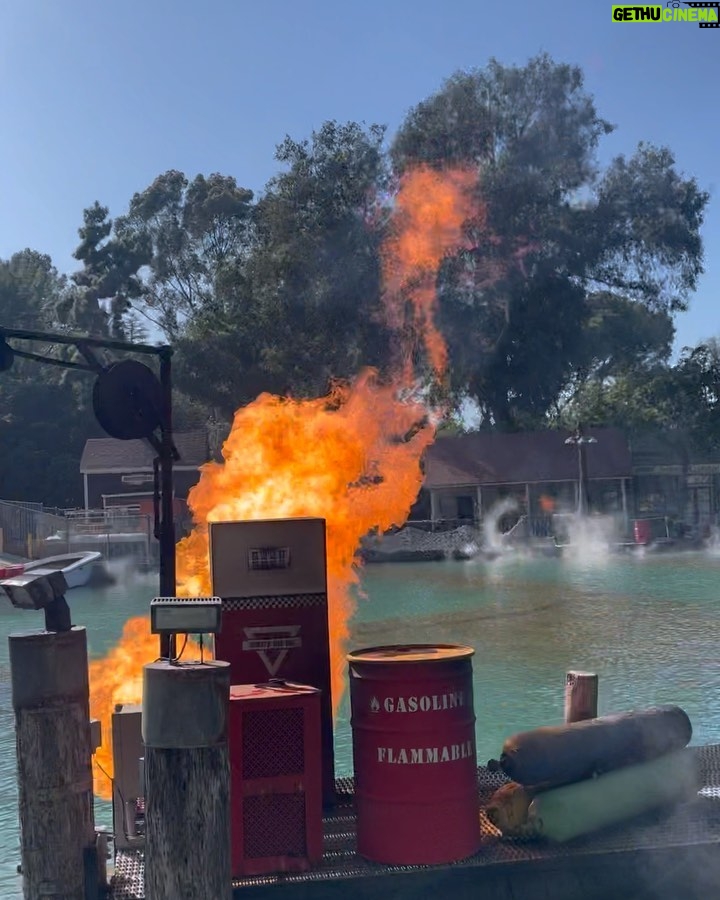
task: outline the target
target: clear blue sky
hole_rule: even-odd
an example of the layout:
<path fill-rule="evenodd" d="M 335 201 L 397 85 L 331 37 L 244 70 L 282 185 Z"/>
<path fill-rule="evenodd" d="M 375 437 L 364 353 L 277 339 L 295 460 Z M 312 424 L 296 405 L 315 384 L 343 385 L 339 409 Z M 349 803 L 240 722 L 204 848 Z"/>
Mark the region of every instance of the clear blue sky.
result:
<path fill-rule="evenodd" d="M 720 333 L 720 238 L 718 85 L 720 81 L 720 29 L 699 29 L 695 23 L 613 24 L 610 3 L 603 0 L 551 0 L 487 3 L 482 0 L 366 0 L 362 3 L 278 0 L 6 0 L 0 6 L 0 110 L 4 121 L 0 155 L 0 258 L 27 246 L 49 253 L 62 272 L 76 268 L 72 256 L 83 209 L 97 199 L 118 215 L 124 211 L 131 196 L 170 167 L 190 174 L 218 172 L 234 175 L 242 185 L 259 191 L 277 169 L 273 147 L 287 134 L 302 139 L 328 119 L 385 123 L 394 132 L 409 108 L 439 88 L 443 80 L 459 68 L 482 67 L 492 55 L 505 64 L 521 64 L 540 51 L 582 67 L 601 114 L 619 127 L 601 148 L 601 160 L 632 151 L 640 139 L 671 146 L 680 168 L 713 193 L 705 227 L 706 271 L 689 312 L 677 319 L 679 347 Z"/>

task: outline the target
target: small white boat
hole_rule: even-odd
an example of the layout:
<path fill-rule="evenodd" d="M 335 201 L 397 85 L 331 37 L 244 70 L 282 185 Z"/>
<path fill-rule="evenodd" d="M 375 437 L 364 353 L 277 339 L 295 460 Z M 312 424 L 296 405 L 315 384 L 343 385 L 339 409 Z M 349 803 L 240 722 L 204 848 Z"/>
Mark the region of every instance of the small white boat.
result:
<path fill-rule="evenodd" d="M 124 560 L 135 561 L 141 566 L 147 567 L 153 558 L 151 551 L 151 538 L 147 532 L 120 532 L 105 531 L 101 532 L 84 532 L 68 535 L 57 533 L 49 536 L 44 542 L 44 547 L 50 552 L 57 547 L 61 546 L 75 556 L 84 552 L 97 552 L 101 551 L 105 559 L 110 562 Z"/>
<path fill-rule="evenodd" d="M 94 551 L 87 551 L 57 555 L 25 563 L 22 568 L 24 573 L 39 574 L 50 571 L 62 570 L 69 589 L 87 585 L 90 581 L 107 580 L 108 575 L 103 564 L 103 558 L 101 553 Z"/>

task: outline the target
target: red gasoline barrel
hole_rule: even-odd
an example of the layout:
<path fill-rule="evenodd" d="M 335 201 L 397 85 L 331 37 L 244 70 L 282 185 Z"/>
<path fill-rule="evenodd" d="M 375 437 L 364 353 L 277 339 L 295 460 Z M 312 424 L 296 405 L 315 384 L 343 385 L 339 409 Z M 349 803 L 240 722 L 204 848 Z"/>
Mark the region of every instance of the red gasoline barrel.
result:
<path fill-rule="evenodd" d="M 651 520 L 647 519 L 636 519 L 634 522 L 634 540 L 636 544 L 642 544 L 642 545 L 650 543 L 652 536 Z"/>
<path fill-rule="evenodd" d="M 453 645 L 412 645 L 369 648 L 348 654 L 355 779 L 358 853 L 375 862 L 403 865 L 448 863 L 471 856 L 479 849 L 480 837 L 472 673 L 473 648 Z"/>

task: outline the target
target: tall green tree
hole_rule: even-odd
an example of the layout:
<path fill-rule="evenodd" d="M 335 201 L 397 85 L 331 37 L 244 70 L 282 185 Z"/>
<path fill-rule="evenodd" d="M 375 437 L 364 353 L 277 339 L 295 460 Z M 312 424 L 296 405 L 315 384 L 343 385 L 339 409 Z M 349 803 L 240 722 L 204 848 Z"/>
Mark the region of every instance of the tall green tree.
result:
<path fill-rule="evenodd" d="M 380 192 L 387 176 L 382 127 L 328 122 L 308 140 L 300 142 L 287 138 L 277 149 L 276 157 L 285 170 L 270 181 L 253 211 L 253 238 L 247 256 L 240 254 L 215 283 L 215 300 L 191 317 L 180 345 L 178 383 L 193 396 L 202 397 L 227 416 L 264 389 L 298 396 L 322 394 L 334 378 L 353 377 L 363 365 L 387 366 L 390 354 L 389 337 L 381 316 L 379 244 L 382 236 Z"/>
<path fill-rule="evenodd" d="M 386 366 L 388 359 L 387 332 L 383 326 L 380 293 L 379 245 L 383 237 L 377 197 L 387 180 L 387 171 L 383 151 L 384 129 L 378 126 L 363 127 L 357 123 L 326 122 L 308 141 L 298 142 L 288 138 L 278 147 L 277 160 L 288 169 L 271 180 L 257 210 L 258 243 L 250 262 L 253 293 L 265 332 L 263 359 L 265 367 L 284 381 L 293 392 L 318 393 L 326 389 L 330 379 L 351 377 L 364 365 Z"/>
<path fill-rule="evenodd" d="M 562 410 L 559 417 L 559 424 L 571 425 L 581 421 L 587 424 L 617 426 L 629 433 L 655 432 L 664 435 L 664 439 L 685 453 L 717 454 L 720 450 L 720 354 L 715 342 L 707 342 L 684 350 L 674 365 L 662 364 L 638 366 L 620 376 L 608 379 L 594 379 L 587 381 Z"/>
<path fill-rule="evenodd" d="M 31 249 L 26 249 L 14 254 L 9 260 L 0 260 L 0 325 L 18 328 L 39 329 L 47 326 L 57 319 L 55 309 L 60 299 L 66 291 L 67 281 L 55 268 L 50 257 Z"/>
<path fill-rule="evenodd" d="M 225 269 L 247 254 L 251 231 L 252 192 L 238 186 L 234 178 L 217 174 L 206 177 L 199 175 L 191 182 L 182 172 L 171 170 L 157 177 L 150 186 L 133 196 L 127 213 L 112 220 L 108 208 L 97 203 L 84 211 L 84 223 L 79 231 L 81 242 L 74 255 L 84 266 L 72 277 L 79 290 L 68 304 L 67 316 L 85 331 L 89 324 L 101 329 L 103 320 L 112 336 L 128 339 L 130 333 L 156 332 L 173 341 L 178 339 L 193 317 L 217 312 L 217 283 Z"/>
<path fill-rule="evenodd" d="M 191 182 L 182 172 L 171 170 L 159 176 L 149 187 L 133 196 L 127 214 L 115 221 L 115 238 L 126 246 L 142 248 L 147 256 L 137 262 L 146 269 L 138 293 L 150 318 L 169 340 L 176 340 L 196 317 L 211 317 L 222 313 L 218 284 L 229 268 L 237 275 L 237 263 L 247 256 L 252 236 L 252 192 L 238 185 L 233 177 L 213 174 L 208 177 L 199 174 Z"/>
<path fill-rule="evenodd" d="M 109 217 L 109 210 L 97 202 L 83 212 L 83 226 L 79 229 L 80 243 L 73 256 L 82 263 L 82 269 L 75 273 L 72 279 L 77 288 L 66 297 L 60 309 L 64 321 L 76 331 L 99 335 L 108 335 L 118 339 L 126 338 L 126 320 L 132 309 L 132 304 L 143 295 L 143 284 L 138 274 L 141 267 L 150 261 L 150 245 L 145 235 L 129 232 Z"/>
<path fill-rule="evenodd" d="M 85 439 L 97 432 L 90 408 L 90 379 L 67 377 L 63 370 L 16 358 L 11 368 L 0 375 L 0 499 L 41 502 L 49 506 L 65 507 L 78 505 L 82 498 L 79 462 Z M 67 297 L 67 280 L 58 274 L 49 257 L 31 250 L 25 250 L 6 261 L 0 261 L 0 325 L 43 331 L 56 331 L 64 326 L 58 321 L 57 310 Z M 23 343 L 23 348 L 45 352 L 49 349 L 41 343 Z"/>
<path fill-rule="evenodd" d="M 493 59 L 485 69 L 455 74 L 437 94 L 413 108 L 392 144 L 392 155 L 397 170 L 422 162 L 438 165 L 474 164 L 485 213 L 472 227 L 477 246 L 446 265 L 441 278 L 441 318 L 450 346 L 452 385 L 456 396 L 468 395 L 477 402 L 486 423 L 507 429 L 543 423 L 556 400 L 582 372 L 587 378 L 599 364 L 609 373 L 625 363 L 632 348 L 649 355 L 666 353 L 672 314 L 685 308 L 702 270 L 702 246 L 699 233 L 708 196 L 694 181 L 678 173 L 671 151 L 642 144 L 629 160 L 620 156 L 602 173 L 596 162 L 596 146 L 613 128 L 598 114 L 592 97 L 584 90 L 582 71 L 540 55 L 522 67 L 505 67 Z M 617 347 L 607 349 L 613 332 L 610 314 L 597 315 L 621 306 L 623 322 L 635 332 L 629 339 L 614 331 Z M 627 303 L 642 305 L 648 314 L 633 315 Z"/>

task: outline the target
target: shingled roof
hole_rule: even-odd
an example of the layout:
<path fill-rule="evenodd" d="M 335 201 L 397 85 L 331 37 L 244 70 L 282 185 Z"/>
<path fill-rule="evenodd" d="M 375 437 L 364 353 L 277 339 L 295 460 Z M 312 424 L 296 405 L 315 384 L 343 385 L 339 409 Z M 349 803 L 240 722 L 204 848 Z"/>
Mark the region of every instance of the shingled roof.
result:
<path fill-rule="evenodd" d="M 440 438 L 427 449 L 424 459 L 426 488 L 548 482 L 578 480 L 578 459 L 576 446 L 563 443 L 571 433 L 562 429 L 537 432 L 501 433 L 480 433 Z M 598 443 L 586 447 L 586 476 L 591 479 L 629 478 L 632 474 L 630 449 L 625 435 L 619 429 L 585 429 L 585 437 L 595 437 Z"/>
<path fill-rule="evenodd" d="M 134 440 L 124 441 L 111 438 L 88 439 L 85 445 L 80 464 L 80 474 L 152 472 L 155 452 L 145 440 Z M 211 457 L 208 444 L 208 437 L 204 430 L 174 434 L 174 441 L 181 459 L 175 464 L 176 468 L 196 468 L 208 461 Z"/>

